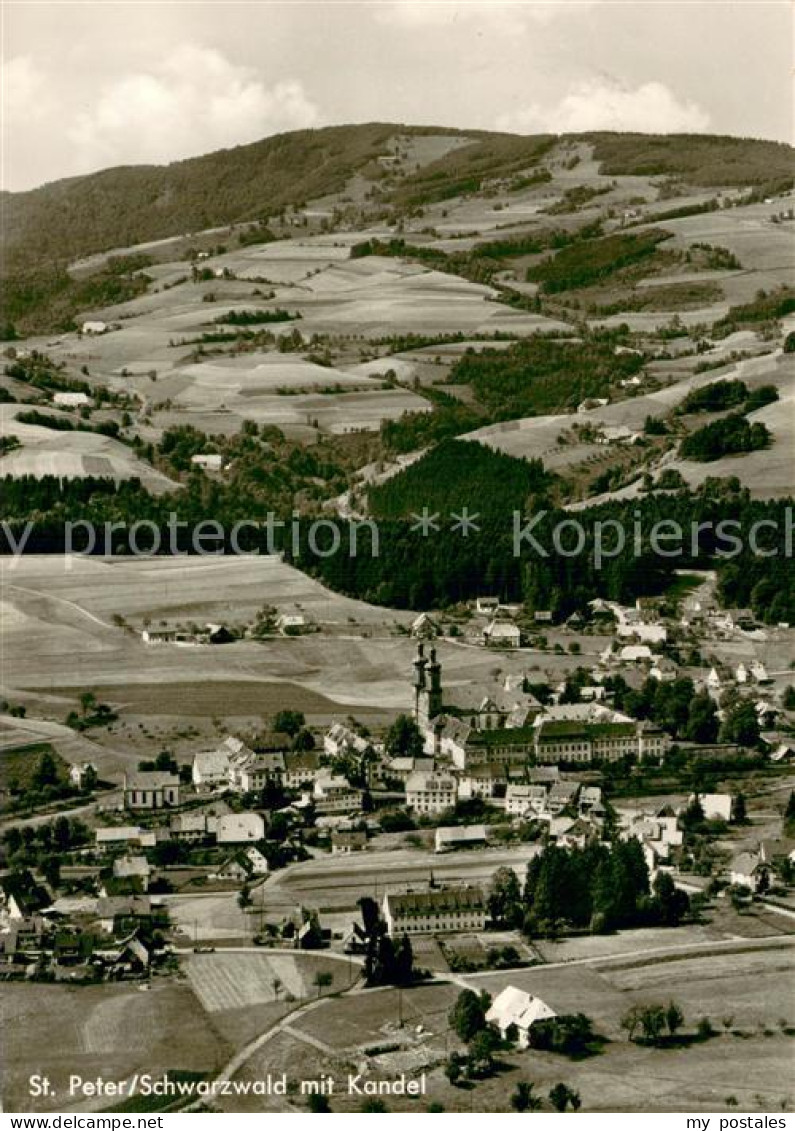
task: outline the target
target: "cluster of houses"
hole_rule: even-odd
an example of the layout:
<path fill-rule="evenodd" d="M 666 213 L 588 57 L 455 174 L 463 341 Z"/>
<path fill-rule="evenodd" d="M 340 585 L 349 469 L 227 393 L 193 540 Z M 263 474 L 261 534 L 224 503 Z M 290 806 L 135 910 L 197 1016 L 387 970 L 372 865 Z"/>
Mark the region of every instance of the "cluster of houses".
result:
<path fill-rule="evenodd" d="M 72 901 L 76 906 L 63 906 L 27 871 L 8 873 L 0 882 L 7 928 L 0 933 L 0 978 L 27 977 L 56 981 L 89 982 L 145 976 L 168 955 L 164 933 L 169 924 L 167 910 L 147 895 L 139 892 L 122 895 L 110 894 L 115 876 L 127 877 L 125 867 L 115 868 L 107 883 L 103 884 L 98 899 Z"/>

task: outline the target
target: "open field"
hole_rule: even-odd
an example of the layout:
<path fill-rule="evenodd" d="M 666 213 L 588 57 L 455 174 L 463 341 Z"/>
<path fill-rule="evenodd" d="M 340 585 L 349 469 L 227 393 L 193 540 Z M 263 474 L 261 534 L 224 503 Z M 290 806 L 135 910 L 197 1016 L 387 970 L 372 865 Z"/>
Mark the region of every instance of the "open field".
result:
<path fill-rule="evenodd" d="M 714 980 L 701 958 L 684 956 L 660 965 L 637 963 L 637 974 L 664 972 L 665 980 L 634 989 L 620 984 L 624 975 L 615 963 L 516 971 L 469 979 L 471 985 L 486 987 L 493 995 L 506 985 L 518 985 L 538 995 L 559 1012 L 583 1011 L 595 1019 L 597 1031 L 608 1040 L 600 1054 L 577 1062 L 549 1053 L 518 1053 L 504 1057 L 504 1071 L 470 1091 L 451 1087 L 439 1069 L 433 1068 L 457 1042 L 448 1029 L 447 1014 L 461 987 L 450 985 L 421 986 L 408 991 L 378 991 L 330 1001 L 297 1019 L 290 1028 L 264 1045 L 238 1075 L 246 1079 L 282 1070 L 294 1079 L 330 1071 L 340 1083 L 331 1102 L 333 1110 L 357 1110 L 362 1099 L 345 1093 L 346 1073 L 361 1071 L 363 1048 L 389 1043 L 404 1049 L 371 1059 L 366 1078 L 394 1078 L 402 1063 L 428 1064 L 427 1095 L 420 1099 L 391 1098 L 387 1102 L 390 1111 L 424 1110 L 430 1101 L 444 1104 L 445 1110 L 508 1110 L 507 1098 L 519 1079 L 533 1080 L 542 1096 L 561 1079 L 580 1092 L 584 1111 L 652 1110 L 656 1111 L 731 1110 L 733 1096 L 741 1110 L 777 1110 L 782 1102 L 793 1102 L 789 1076 L 793 1039 L 781 1031 L 779 1021 L 791 1023 L 795 1004 L 792 992 L 782 995 L 781 968 L 790 951 L 760 949 L 733 956 L 739 970 L 723 1009 L 715 1009 Z M 656 1050 L 628 1043 L 619 1023 L 625 1011 L 634 1001 L 665 1000 L 672 997 L 682 1005 L 690 1032 L 700 1016 L 709 1015 L 720 1036 L 678 1048 Z M 231 1110 L 252 1110 L 241 1100 Z M 723 1017 L 729 1018 L 731 1033 L 724 1033 Z M 416 1025 L 423 1025 L 422 1037 L 416 1037 Z M 719 962 L 721 969 L 730 962 L 728 955 Z M 405 1028 L 396 1025 L 402 1015 Z"/>
<path fill-rule="evenodd" d="M 88 431 L 62 431 L 42 426 L 17 422 L 15 417 L 21 406 L 0 405 L 0 435 L 16 436 L 22 446 L 0 458 L 0 476 L 24 477 L 58 476 L 66 478 L 106 477 L 117 481 L 139 478 L 145 488 L 155 495 L 178 489 L 179 485 L 138 458 L 130 447 L 111 437 Z"/>
<path fill-rule="evenodd" d="M 6 1034 L 13 1033 L 13 1039 L 4 1043 L 3 1110 L 95 1111 L 113 1104 L 113 1099 L 70 1098 L 67 1091 L 68 1076 L 75 1073 L 91 1081 L 100 1075 L 109 1080 L 125 1080 L 134 1072 L 149 1072 L 159 1076 L 168 1068 L 213 1073 L 229 1053 L 231 1048 L 214 1028 L 187 984 L 155 981 L 147 994 L 130 985 L 75 987 L 29 984 L 6 984 L 3 988 L 3 1027 Z M 32 1099 L 28 1092 L 29 1076 L 36 1073 L 49 1074 L 55 1091 L 51 1096 Z"/>
<path fill-rule="evenodd" d="M 185 964 L 188 979 L 203 1008 L 210 1014 L 276 1003 L 289 1004 L 294 1001 L 317 997 L 318 992 L 313 980 L 318 973 L 331 974 L 339 988 L 347 988 L 349 982 L 348 969 L 345 964 L 325 958 L 321 955 L 307 955 L 284 952 L 264 952 L 199 954 L 190 956 Z"/>

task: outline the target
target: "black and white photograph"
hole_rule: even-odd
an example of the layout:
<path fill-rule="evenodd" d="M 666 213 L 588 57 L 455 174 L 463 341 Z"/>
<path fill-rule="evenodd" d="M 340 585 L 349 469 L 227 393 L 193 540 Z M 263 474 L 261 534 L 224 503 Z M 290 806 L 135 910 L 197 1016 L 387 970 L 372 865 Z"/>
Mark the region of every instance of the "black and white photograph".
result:
<path fill-rule="evenodd" d="M 322 1114 L 558 1115 L 589 1127 L 732 1131 L 795 1129 L 795 187 L 791 0 L 0 0 L 0 1110 L 6 1131 L 175 1131 L 202 1114 L 233 1130 L 251 1117 Z"/>

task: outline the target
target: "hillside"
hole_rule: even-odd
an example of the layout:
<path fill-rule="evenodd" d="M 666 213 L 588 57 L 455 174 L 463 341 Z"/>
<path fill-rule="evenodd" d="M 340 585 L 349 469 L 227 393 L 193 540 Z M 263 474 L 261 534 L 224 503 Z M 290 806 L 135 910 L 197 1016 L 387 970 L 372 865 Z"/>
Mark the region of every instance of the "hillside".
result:
<path fill-rule="evenodd" d="M 527 178 L 526 172 L 559 140 L 552 136 L 523 137 L 446 128 L 372 123 L 293 132 L 163 166 L 121 167 L 58 181 L 27 192 L 2 194 L 6 270 L 20 270 L 98 252 L 259 217 L 340 190 L 355 171 L 365 170 L 377 181 L 379 168 L 367 168 L 384 153 L 386 141 L 395 136 L 450 135 L 474 140 L 407 175 L 391 196 L 396 202 L 412 204 L 451 197 L 465 191 L 478 191 L 486 179 L 517 177 L 516 188 Z M 592 142 L 604 175 L 661 174 L 701 186 L 778 184 L 793 177 L 793 150 L 786 145 L 762 140 L 684 135 L 584 134 L 570 140 Z"/>
<path fill-rule="evenodd" d="M 396 133 L 422 136 L 424 128 L 377 123 L 293 132 L 163 166 L 116 167 L 89 175 L 61 180 L 27 192 L 2 194 L 6 270 L 21 270 L 50 263 L 220 225 L 255 219 L 341 189 L 351 175 L 382 155 L 386 141 Z M 460 131 L 441 128 L 432 133 L 458 135 Z"/>

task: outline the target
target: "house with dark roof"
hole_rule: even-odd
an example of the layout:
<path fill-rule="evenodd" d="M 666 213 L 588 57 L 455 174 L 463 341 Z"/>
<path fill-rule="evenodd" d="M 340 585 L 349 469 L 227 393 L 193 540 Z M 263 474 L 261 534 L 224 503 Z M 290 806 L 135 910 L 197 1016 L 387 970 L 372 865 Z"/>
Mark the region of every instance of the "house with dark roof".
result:
<path fill-rule="evenodd" d="M 36 881 L 29 869 L 11 873 L 2 878 L 1 884 L 9 918 L 13 920 L 25 920 L 35 915 L 50 905 L 52 901 L 46 889 Z"/>
<path fill-rule="evenodd" d="M 486 900 L 482 889 L 476 886 L 432 888 L 427 890 L 397 894 L 387 893 L 384 898 L 382 907 L 383 915 L 390 936 L 447 933 L 484 929 L 487 916 Z"/>

